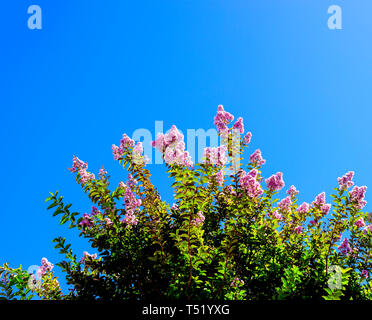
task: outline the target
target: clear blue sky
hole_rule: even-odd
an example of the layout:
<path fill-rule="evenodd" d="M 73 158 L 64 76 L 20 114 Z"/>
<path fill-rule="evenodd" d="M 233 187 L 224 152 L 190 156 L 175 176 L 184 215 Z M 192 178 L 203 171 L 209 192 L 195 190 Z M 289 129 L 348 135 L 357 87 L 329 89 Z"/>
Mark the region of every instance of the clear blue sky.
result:
<path fill-rule="evenodd" d="M 72 240 L 74 249 L 78 256 L 85 250 L 93 252 L 76 233 L 59 224 L 46 209 L 45 199 L 49 192 L 59 190 L 78 212 L 89 212 L 91 205 L 67 169 L 71 166 L 73 153 L 89 163 L 89 169 L 97 173 L 102 163 L 112 176 L 114 185 L 127 177 L 112 156 L 111 145 L 119 143 L 122 133 L 132 134 L 136 128 L 146 128 L 153 131 L 155 120 L 163 120 L 166 130 L 173 124 L 183 130 L 190 128 L 212 128 L 217 105 L 222 103 L 228 111 L 244 118 L 246 128 L 253 133 L 250 153 L 259 147 L 267 162 L 263 170 L 265 177 L 282 170 L 287 187 L 293 184 L 300 190 L 299 200 L 311 202 L 319 192 L 325 191 L 328 199 L 340 176 L 350 170 L 356 170 L 355 184 L 372 186 L 372 131 L 370 127 L 372 115 L 372 2 L 368 0 L 315 0 L 311 1 L 287 0 L 234 0 L 86 1 L 7 0 L 2 2 L 0 25 L 1 49 L 0 71 L 1 119 L 0 134 L 2 155 L 0 159 L 1 174 L 0 195 L 1 204 L 0 263 L 7 261 L 13 266 L 38 264 L 43 256 L 55 263 L 63 258 L 53 248 L 52 239 L 60 235 Z M 42 30 L 29 30 L 27 26 L 27 7 L 37 3 L 42 9 Z M 328 30 L 328 6 L 336 4 L 342 7 L 342 30 Z M 163 166 L 151 165 L 154 180 L 164 197 L 170 196 Z M 369 189 L 366 201 L 372 201 Z"/>

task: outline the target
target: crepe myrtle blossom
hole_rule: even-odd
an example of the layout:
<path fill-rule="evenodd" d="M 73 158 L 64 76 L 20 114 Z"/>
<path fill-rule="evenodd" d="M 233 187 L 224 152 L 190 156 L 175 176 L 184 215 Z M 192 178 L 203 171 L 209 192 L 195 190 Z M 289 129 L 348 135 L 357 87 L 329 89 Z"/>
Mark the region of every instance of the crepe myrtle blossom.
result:
<path fill-rule="evenodd" d="M 227 145 L 222 145 L 218 147 L 206 147 L 204 150 L 203 154 L 202 161 L 204 164 L 208 164 L 220 166 L 224 166 L 226 164 L 227 160 L 226 153 L 227 149 Z"/>
<path fill-rule="evenodd" d="M 346 190 L 354 185 L 354 183 L 352 180 L 354 176 L 354 171 L 349 171 L 343 176 L 338 178 L 339 189 L 342 190 Z"/>
<path fill-rule="evenodd" d="M 282 189 L 285 185 L 283 178 L 283 174 L 282 172 L 278 172 L 265 180 L 267 187 L 270 191 L 278 191 Z"/>
<path fill-rule="evenodd" d="M 351 252 L 352 252 L 352 250 L 349 243 L 348 238 L 345 238 L 342 242 L 338 248 L 342 254 L 346 254 L 345 255 Z"/>
<path fill-rule="evenodd" d="M 125 134 L 123 134 L 122 138 L 120 141 L 120 147 L 119 147 L 114 144 L 112 146 L 112 150 L 114 157 L 115 160 L 120 160 L 124 154 L 125 152 L 125 151 L 134 146 L 135 141 L 131 139 Z"/>
<path fill-rule="evenodd" d="M 83 252 L 83 256 L 80 260 L 79 263 L 81 264 L 85 263 L 86 259 L 89 258 L 93 259 L 97 259 L 97 254 L 90 254 L 86 251 Z"/>
<path fill-rule="evenodd" d="M 362 278 L 366 278 L 364 279 L 368 278 L 369 274 L 370 273 L 366 270 L 362 270 L 361 274 Z"/>
<path fill-rule="evenodd" d="M 41 260 L 41 265 L 37 270 L 37 272 L 36 272 L 39 278 L 46 274 L 48 272 L 52 270 L 54 266 L 53 264 L 49 262 L 47 258 L 43 257 Z"/>
<path fill-rule="evenodd" d="M 105 225 L 109 227 L 110 226 L 113 224 L 112 220 L 109 218 L 107 217 L 103 220 L 105 221 Z"/>
<path fill-rule="evenodd" d="M 185 150 L 184 136 L 180 133 L 175 125 L 173 125 L 170 130 L 168 134 L 158 133 L 156 140 L 152 142 L 152 146 L 158 150 L 163 156 L 165 162 L 170 165 L 179 165 L 188 167 L 192 167 L 193 165 L 189 152 Z"/>
<path fill-rule="evenodd" d="M 361 228 L 365 226 L 365 222 L 362 216 L 361 218 L 356 221 L 355 224 L 357 227 Z"/>
<path fill-rule="evenodd" d="M 291 196 L 287 196 L 287 197 L 281 200 L 278 204 L 278 206 L 282 212 L 286 212 L 290 211 L 290 208 L 292 204 Z"/>
<path fill-rule="evenodd" d="M 202 212 L 200 210 L 197 214 L 197 216 L 192 222 L 193 225 L 198 227 L 198 226 L 202 225 L 205 219 L 205 218 Z"/>
<path fill-rule="evenodd" d="M 145 165 L 149 162 L 149 158 L 145 155 L 142 155 L 143 151 L 143 147 L 141 142 L 137 142 L 137 143 L 133 149 L 132 154 L 133 158 L 133 162 L 138 165 Z"/>
<path fill-rule="evenodd" d="M 224 133 L 225 135 L 228 130 L 227 124 L 228 124 L 234 120 L 234 116 L 231 114 L 225 111 L 223 106 L 221 105 L 218 106 L 216 117 L 215 115 L 214 120 L 214 125 L 216 126 L 219 133 Z"/>
<path fill-rule="evenodd" d="M 239 287 L 244 285 L 245 283 L 244 281 L 236 277 L 235 277 L 233 281 L 231 282 L 230 287 Z"/>
<path fill-rule="evenodd" d="M 172 210 L 177 211 L 179 208 L 177 204 L 173 203 L 172 207 L 171 208 Z"/>
<path fill-rule="evenodd" d="M 325 201 L 325 192 L 321 192 L 323 193 L 318 194 L 315 199 L 312 203 L 313 207 L 319 208 L 322 212 L 323 216 L 324 215 L 328 214 L 329 210 L 330 210 L 331 206 L 330 204 L 326 204 Z"/>
<path fill-rule="evenodd" d="M 98 174 L 101 180 L 103 180 L 107 174 L 107 172 L 104 168 L 103 165 L 99 171 L 99 174 Z"/>
<path fill-rule="evenodd" d="M 215 178 L 218 185 L 222 187 L 224 183 L 224 172 L 225 171 L 221 170 L 215 174 Z"/>
<path fill-rule="evenodd" d="M 316 226 L 317 224 L 318 223 L 314 220 L 310 220 L 309 222 L 312 226 Z"/>
<path fill-rule="evenodd" d="M 298 226 L 294 228 L 294 231 L 298 234 L 302 233 L 303 229 L 303 227 L 302 226 Z"/>
<path fill-rule="evenodd" d="M 306 202 L 304 202 L 297 208 L 297 212 L 301 213 L 299 214 L 304 214 L 308 213 L 310 209 L 310 205 Z"/>
<path fill-rule="evenodd" d="M 262 156 L 260 149 L 258 149 L 252 154 L 251 154 L 249 158 L 249 162 L 255 165 L 260 166 L 265 164 L 266 162 L 267 161 L 263 159 Z"/>
<path fill-rule="evenodd" d="M 251 141 L 252 135 L 251 131 L 250 133 L 249 131 L 244 137 L 243 139 L 244 143 L 248 145 Z"/>
<path fill-rule="evenodd" d="M 364 186 L 360 187 L 356 186 L 351 190 L 350 195 L 350 201 L 355 204 L 355 207 L 360 210 L 364 207 L 367 203 L 364 199 L 367 188 L 368 187 Z"/>
<path fill-rule="evenodd" d="M 239 117 L 235 124 L 234 124 L 232 128 L 234 131 L 234 129 L 238 131 L 241 135 L 242 134 L 244 133 L 244 129 L 243 118 L 241 117 Z"/>
<path fill-rule="evenodd" d="M 79 224 L 83 229 L 88 228 L 92 226 L 93 226 L 92 218 L 91 215 L 89 215 L 85 213 L 84 212 L 83 217 L 82 221 Z"/>
<path fill-rule="evenodd" d="M 278 221 L 282 220 L 282 216 L 279 212 L 278 210 L 275 210 L 271 215 L 273 219 L 280 220 Z"/>
<path fill-rule="evenodd" d="M 287 190 L 287 195 L 290 195 L 293 199 L 299 192 L 294 185 L 290 185 L 292 186 Z"/>
<path fill-rule="evenodd" d="M 253 169 L 247 173 L 243 170 L 240 176 L 239 182 L 239 186 L 247 193 L 249 197 L 253 198 L 257 198 L 263 194 L 263 190 L 260 184 L 257 180 L 258 176 L 258 171 L 257 169 Z"/>

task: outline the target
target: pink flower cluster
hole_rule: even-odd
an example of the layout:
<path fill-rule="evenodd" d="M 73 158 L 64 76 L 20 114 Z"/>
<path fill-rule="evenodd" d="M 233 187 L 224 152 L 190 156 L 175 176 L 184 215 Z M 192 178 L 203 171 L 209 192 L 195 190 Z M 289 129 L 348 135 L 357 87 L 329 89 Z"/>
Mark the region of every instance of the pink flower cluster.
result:
<path fill-rule="evenodd" d="M 355 224 L 356 226 L 360 228 L 365 226 L 365 223 L 363 218 L 362 217 L 356 221 Z"/>
<path fill-rule="evenodd" d="M 362 270 L 361 274 L 362 278 L 368 278 L 369 274 L 370 273 L 366 270 Z"/>
<path fill-rule="evenodd" d="M 224 172 L 225 171 L 221 170 L 216 174 L 215 173 L 215 178 L 218 185 L 222 187 L 224 183 Z"/>
<path fill-rule="evenodd" d="M 121 159 L 126 149 L 128 149 L 134 146 L 135 141 L 131 139 L 125 134 L 123 134 L 122 138 L 120 141 L 120 147 L 117 146 L 113 144 L 112 146 L 113 156 L 114 154 L 114 159 L 117 160 Z"/>
<path fill-rule="evenodd" d="M 267 187 L 270 191 L 278 191 L 282 189 L 285 185 L 283 178 L 282 179 L 283 175 L 282 172 L 278 172 L 265 180 Z"/>
<path fill-rule="evenodd" d="M 340 190 L 345 190 L 349 188 L 354 185 L 354 182 L 352 180 L 354 176 L 354 172 L 352 171 L 348 171 L 343 177 L 339 177 L 338 180 L 338 182 Z"/>
<path fill-rule="evenodd" d="M 304 214 L 308 213 L 310 209 L 310 205 L 308 203 L 304 202 L 297 208 L 297 210 L 300 214 Z"/>
<path fill-rule="evenodd" d="M 243 139 L 244 143 L 248 145 L 251 141 L 252 135 L 251 131 L 250 133 L 249 131 L 244 137 Z"/>
<path fill-rule="evenodd" d="M 303 229 L 303 227 L 302 226 L 298 226 L 294 228 L 294 231 L 298 234 L 302 233 Z"/>
<path fill-rule="evenodd" d="M 142 203 L 141 199 L 137 199 L 132 189 L 137 183 L 137 181 L 133 179 L 132 175 L 130 173 L 128 176 L 127 188 L 126 186 L 124 197 L 124 202 L 125 206 L 126 214 L 123 220 L 123 222 L 127 224 L 129 226 L 133 225 L 137 225 L 138 221 L 138 220 L 135 215 L 135 211 L 140 207 Z"/>
<path fill-rule="evenodd" d="M 239 180 L 239 186 L 247 193 L 249 197 L 253 198 L 257 198 L 263 194 L 263 190 L 259 182 L 257 181 L 258 173 L 257 169 L 253 169 L 247 173 L 243 170 Z"/>
<path fill-rule="evenodd" d="M 234 124 L 232 128 L 233 130 L 237 130 L 240 134 L 243 134 L 244 133 L 244 129 L 243 118 L 241 117 L 239 117 L 235 124 Z"/>
<path fill-rule="evenodd" d="M 94 174 L 87 172 L 88 164 L 82 161 L 78 158 L 75 156 L 73 156 L 73 164 L 72 168 L 68 168 L 69 171 L 73 173 L 75 172 L 79 172 L 80 175 L 81 183 L 84 184 L 91 180 L 95 179 L 95 178 Z"/>
<path fill-rule="evenodd" d="M 158 150 L 159 152 L 163 154 L 164 160 L 166 163 L 171 165 L 173 164 L 185 166 L 190 167 L 193 165 L 191 158 L 189 154 L 185 149 L 184 137 L 178 130 L 174 124 L 170 130 L 168 134 L 159 133 L 155 141 L 152 142 L 152 146 Z"/>
<path fill-rule="evenodd" d="M 290 211 L 290 208 L 292 204 L 291 196 L 287 196 L 287 197 L 281 200 L 278 204 L 278 206 L 282 212 L 286 212 Z"/>
<path fill-rule="evenodd" d="M 147 156 L 144 156 L 142 155 L 143 151 L 143 147 L 141 142 L 137 142 L 137 143 L 133 149 L 132 154 L 133 158 L 133 162 L 138 165 L 144 165 L 149 162 L 149 160 Z"/>
<path fill-rule="evenodd" d="M 201 211 L 200 210 L 197 214 L 197 216 L 192 222 L 193 225 L 198 227 L 203 224 L 203 223 L 205 219 L 205 218 Z"/>
<path fill-rule="evenodd" d="M 355 186 L 350 193 L 350 198 L 351 202 L 355 203 L 356 208 L 360 210 L 364 207 L 367 203 L 364 199 L 367 188 L 366 186 L 362 186 L 362 187 Z"/>
<path fill-rule="evenodd" d="M 222 105 L 219 105 L 217 110 L 217 114 L 214 118 L 214 124 L 219 132 L 225 134 L 229 131 L 228 130 L 227 124 L 234 120 L 234 116 L 231 114 L 225 111 Z"/>
<path fill-rule="evenodd" d="M 244 285 L 245 283 L 244 281 L 236 277 L 235 277 L 233 281 L 231 282 L 230 287 L 236 287 L 236 288 Z"/>
<path fill-rule="evenodd" d="M 272 216 L 272 218 L 279 220 L 283 219 L 282 218 L 282 215 L 280 214 L 278 210 L 276 210 L 271 214 Z"/>
<path fill-rule="evenodd" d="M 99 174 L 98 174 L 101 180 L 103 180 L 107 174 L 107 172 L 104 168 L 103 165 L 99 171 Z"/>
<path fill-rule="evenodd" d="M 207 147 L 204 149 L 203 158 L 203 163 L 208 164 L 214 165 L 223 166 L 225 165 L 227 160 L 226 155 L 227 148 L 226 145 L 222 145 L 218 147 Z"/>
<path fill-rule="evenodd" d="M 291 196 L 293 199 L 299 192 L 294 185 L 290 185 L 292 186 L 287 190 L 287 194 Z"/>
<path fill-rule="evenodd" d="M 345 255 L 352 252 L 352 251 L 351 247 L 347 238 L 345 238 L 338 248 L 342 254 L 346 254 Z"/>
<path fill-rule="evenodd" d="M 249 162 L 257 166 L 260 166 L 265 164 L 266 162 L 267 161 L 263 159 L 262 156 L 260 149 L 258 149 L 252 154 L 251 154 L 249 158 Z"/>
<path fill-rule="evenodd" d="M 315 199 L 312 203 L 313 206 L 321 210 L 323 215 L 329 214 L 328 213 L 330 209 L 331 205 L 332 204 L 326 204 L 325 201 L 325 192 L 323 192 L 318 195 L 317 195 Z"/>
<path fill-rule="evenodd" d="M 97 258 L 97 254 L 90 254 L 86 251 L 83 252 L 83 256 L 80 260 L 79 263 L 83 264 L 88 257 L 92 259 L 96 259 Z"/>
<path fill-rule="evenodd" d="M 54 266 L 54 265 L 47 260 L 45 257 L 41 259 L 41 267 L 40 265 L 37 271 L 37 275 L 40 277 L 41 277 L 47 273 L 47 272 L 52 270 Z"/>
<path fill-rule="evenodd" d="M 87 215 L 89 214 L 84 213 L 83 215 L 83 219 L 82 220 L 79 224 L 83 229 L 88 228 L 92 226 L 93 226 L 93 224 L 91 214 Z"/>

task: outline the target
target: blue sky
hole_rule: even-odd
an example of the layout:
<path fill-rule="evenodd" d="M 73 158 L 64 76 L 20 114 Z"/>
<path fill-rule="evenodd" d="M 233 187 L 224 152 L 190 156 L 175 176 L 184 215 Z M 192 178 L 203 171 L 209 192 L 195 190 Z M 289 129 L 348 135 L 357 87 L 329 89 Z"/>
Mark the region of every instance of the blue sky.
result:
<path fill-rule="evenodd" d="M 266 162 L 263 171 L 265 177 L 282 170 L 287 187 L 293 184 L 300 190 L 299 200 L 310 202 L 323 190 L 328 196 L 337 184 L 337 178 L 350 170 L 356 171 L 355 181 L 357 185 L 371 185 L 372 132 L 370 128 L 372 91 L 372 19 L 372 2 L 368 0 L 341 1 L 238 0 L 84 1 L 19 0 L 2 2 L 0 80 L 0 89 L 2 113 L 0 131 L 2 155 L 0 161 L 2 171 L 0 189 L 1 210 L 0 263 L 8 261 L 13 266 L 38 264 L 43 256 L 55 263 L 63 259 L 53 247 L 52 239 L 60 235 L 68 237 L 79 257 L 84 250 L 92 252 L 85 241 L 77 237 L 77 233 L 62 226 L 46 211 L 48 192 L 59 190 L 76 211 L 89 212 L 91 205 L 67 168 L 71 166 L 73 153 L 89 164 L 89 169 L 96 173 L 103 164 L 113 177 L 113 185 L 127 177 L 111 154 L 111 144 L 119 144 L 122 133 L 130 135 L 140 127 L 154 132 L 154 120 L 163 120 L 166 131 L 173 123 L 181 129 L 213 128 L 213 118 L 219 103 L 236 117 L 243 116 L 246 129 L 254 133 L 249 153 L 260 147 Z M 27 26 L 27 7 L 37 3 L 42 9 L 42 30 L 30 30 Z M 150 165 L 155 183 L 165 198 L 170 195 L 164 166 Z M 342 7 L 342 30 L 328 30 L 328 6 L 336 4 Z M 367 190 L 367 202 L 371 198 Z"/>

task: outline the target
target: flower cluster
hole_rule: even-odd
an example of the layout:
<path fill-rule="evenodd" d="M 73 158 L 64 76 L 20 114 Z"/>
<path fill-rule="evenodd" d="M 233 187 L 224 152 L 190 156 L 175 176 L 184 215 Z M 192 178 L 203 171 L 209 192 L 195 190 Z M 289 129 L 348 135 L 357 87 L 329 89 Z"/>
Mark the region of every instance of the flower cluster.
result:
<path fill-rule="evenodd" d="M 231 114 L 225 111 L 222 105 L 219 105 L 218 107 L 217 114 L 214 119 L 214 124 L 217 128 L 217 130 L 221 133 L 226 134 L 228 130 L 227 124 L 234 120 L 234 116 Z M 239 125 L 240 124 L 236 125 L 239 126 Z"/>
<path fill-rule="evenodd" d="M 367 188 L 366 186 L 362 186 L 362 187 L 355 186 L 350 193 L 350 201 L 354 203 L 356 208 L 360 210 L 364 207 L 367 203 L 364 199 Z"/>
<path fill-rule="evenodd" d="M 291 196 L 293 199 L 299 192 L 294 185 L 290 185 L 292 186 L 287 190 L 287 194 Z"/>
<path fill-rule="evenodd" d="M 197 216 L 192 222 L 193 225 L 198 227 L 202 225 L 205 219 L 205 217 L 201 211 L 200 210 L 197 214 Z"/>
<path fill-rule="evenodd" d="M 47 260 L 45 257 L 41 259 L 41 267 L 40 265 L 37 271 L 37 275 L 40 277 L 44 276 L 45 274 L 53 269 L 54 265 Z"/>
<path fill-rule="evenodd" d="M 350 244 L 348 240 L 348 238 L 344 238 L 344 239 L 338 248 L 342 254 L 346 255 L 347 254 L 352 252 L 352 250 Z"/>
<path fill-rule="evenodd" d="M 227 160 L 226 155 L 227 148 L 226 145 L 222 145 L 218 147 L 207 147 L 204 149 L 203 158 L 203 163 L 208 164 L 214 165 L 223 166 L 225 165 Z"/>
<path fill-rule="evenodd" d="M 184 136 L 180 133 L 175 125 L 173 125 L 168 133 L 164 134 L 159 132 L 156 140 L 152 142 L 152 146 L 158 150 L 163 156 L 166 163 L 170 165 L 174 164 L 188 167 L 192 167 L 193 163 L 189 154 L 185 149 Z"/>
<path fill-rule="evenodd" d="M 131 139 L 125 134 L 124 133 L 120 142 L 120 147 L 117 146 L 113 144 L 112 147 L 112 149 L 115 161 L 116 160 L 120 160 L 123 156 L 125 152 L 125 151 L 134 146 L 135 141 Z"/>
<path fill-rule="evenodd" d="M 124 197 L 124 202 L 125 206 L 126 214 L 123 220 L 123 222 L 127 224 L 128 227 L 132 225 L 137 225 L 138 221 L 137 217 L 135 215 L 135 211 L 140 207 L 142 203 L 142 199 L 137 199 L 132 189 L 137 183 L 137 181 L 133 179 L 132 175 L 130 173 L 128 176 L 127 188 L 126 186 Z"/>
<path fill-rule="evenodd" d="M 352 180 L 354 176 L 354 172 L 352 171 L 348 171 L 343 177 L 339 177 L 338 179 L 339 189 L 341 190 L 345 190 L 349 188 L 354 185 L 354 182 Z"/>
<path fill-rule="evenodd" d="M 278 191 L 282 189 L 285 185 L 283 178 L 283 174 L 282 172 L 278 172 L 265 180 L 267 187 L 270 191 Z"/>
<path fill-rule="evenodd" d="M 243 134 L 244 133 L 244 129 L 243 118 L 241 117 L 239 117 L 235 124 L 234 124 L 232 128 L 233 130 L 237 130 L 240 134 Z"/>
<path fill-rule="evenodd" d="M 278 203 L 278 206 L 282 212 L 286 212 L 290 211 L 290 206 L 291 208 L 292 204 L 291 196 L 287 196 Z"/>
<path fill-rule="evenodd" d="M 308 203 L 304 202 L 297 208 L 297 210 L 300 214 L 304 214 L 308 213 L 310 209 L 310 205 Z"/>
<path fill-rule="evenodd" d="M 97 259 L 97 254 L 90 254 L 86 251 L 83 252 L 83 257 L 81 258 L 79 262 L 80 264 L 84 264 L 87 258 L 93 259 Z"/>
<path fill-rule="evenodd" d="M 323 192 L 319 194 L 315 197 L 315 199 L 312 203 L 312 205 L 316 208 L 320 209 L 321 210 L 323 215 L 329 214 L 328 213 L 330 209 L 331 205 L 326 203 L 325 196 L 325 192 Z"/>
<path fill-rule="evenodd" d="M 258 172 L 257 169 L 253 169 L 247 173 L 243 170 L 239 180 L 239 184 L 242 189 L 246 192 L 249 197 L 253 198 L 257 198 L 263 194 L 263 190 L 258 180 L 257 181 L 258 176 Z"/>
<path fill-rule="evenodd" d="M 249 159 L 250 163 L 255 164 L 253 165 L 259 166 L 264 165 L 266 162 L 267 161 L 263 159 L 262 156 L 260 149 L 257 149 L 254 153 L 250 155 Z"/>
<path fill-rule="evenodd" d="M 76 172 L 78 172 L 80 176 L 80 180 L 83 185 L 89 181 L 95 179 L 95 175 L 91 173 L 87 172 L 88 164 L 80 160 L 78 157 L 74 156 L 73 157 L 73 164 L 72 168 L 68 168 L 69 171 L 73 173 Z"/>

